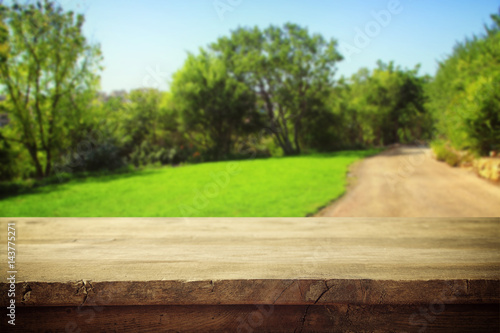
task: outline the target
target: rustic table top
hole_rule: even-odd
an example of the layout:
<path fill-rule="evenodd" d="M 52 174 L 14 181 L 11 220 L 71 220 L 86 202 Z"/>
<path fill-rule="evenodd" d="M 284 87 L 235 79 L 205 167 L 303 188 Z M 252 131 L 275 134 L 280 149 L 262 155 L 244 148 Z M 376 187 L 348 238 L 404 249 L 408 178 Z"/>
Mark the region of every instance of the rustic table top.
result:
<path fill-rule="evenodd" d="M 166 218 L 1 218 L 0 223 L 0 238 L 2 258 L 6 258 L 7 224 L 15 221 L 16 237 L 16 281 L 19 291 L 16 295 L 20 303 L 28 306 L 81 305 L 93 297 L 107 305 L 253 304 L 326 304 L 344 302 L 364 304 L 406 304 L 432 301 L 438 294 L 451 295 L 449 302 L 471 303 L 499 303 L 500 259 L 500 219 L 446 218 L 419 219 L 383 218 L 203 218 L 196 219 Z M 6 269 L 2 269 L 1 302 L 6 305 Z"/>

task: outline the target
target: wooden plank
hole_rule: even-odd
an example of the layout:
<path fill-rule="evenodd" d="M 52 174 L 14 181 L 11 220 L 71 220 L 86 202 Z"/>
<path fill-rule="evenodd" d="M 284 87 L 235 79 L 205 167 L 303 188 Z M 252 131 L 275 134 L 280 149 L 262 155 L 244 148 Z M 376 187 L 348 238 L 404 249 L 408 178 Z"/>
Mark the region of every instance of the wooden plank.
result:
<path fill-rule="evenodd" d="M 94 300 L 103 305 L 279 304 L 288 305 L 335 304 L 426 304 L 438 298 L 448 304 L 483 304 L 500 302 L 500 218 L 482 219 L 376 219 L 324 218 L 310 219 L 294 218 L 272 219 L 261 218 L 241 219 L 52 219 L 13 219 L 0 219 L 0 244 L 6 244 L 7 222 L 16 222 L 17 270 L 16 298 L 20 306 L 76 306 Z M 6 291 L 8 286 L 3 277 L 0 284 L 1 306 L 7 305 Z M 6 245 L 1 247 L 5 258 Z"/>
<path fill-rule="evenodd" d="M 500 284 L 498 280 L 424 280 L 409 281 L 340 279 L 326 280 L 248 280 L 199 281 L 123 281 L 95 282 L 87 281 L 60 283 L 32 282 L 16 283 L 17 296 L 15 301 L 22 306 L 76 306 L 94 302 L 101 306 L 120 305 L 173 305 L 250 304 L 301 305 L 346 303 L 355 304 L 427 304 L 437 300 L 449 304 L 473 304 L 496 303 L 500 300 Z M 4 298 L 2 306 L 7 305 L 7 284 L 3 284 L 0 289 Z"/>
<path fill-rule="evenodd" d="M 473 305 L 420 306 L 402 305 L 397 306 L 387 305 L 361 305 L 336 304 L 325 306 L 257 306 L 245 305 L 223 306 L 127 306 L 105 307 L 26 307 L 19 310 L 16 327 L 7 327 L 4 321 L 0 321 L 1 332 L 91 332 L 237 332 L 243 333 L 260 332 L 452 332 L 498 332 L 500 328 L 498 317 L 500 309 L 499 304 Z"/>

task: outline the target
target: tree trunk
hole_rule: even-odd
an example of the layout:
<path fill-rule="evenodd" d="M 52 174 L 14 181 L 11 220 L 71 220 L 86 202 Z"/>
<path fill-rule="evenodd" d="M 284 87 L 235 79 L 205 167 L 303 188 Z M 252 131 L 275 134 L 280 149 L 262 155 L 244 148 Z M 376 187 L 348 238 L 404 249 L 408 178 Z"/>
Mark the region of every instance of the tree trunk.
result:
<path fill-rule="evenodd" d="M 43 178 L 43 169 L 41 164 L 38 158 L 37 154 L 37 150 L 35 146 L 27 145 L 26 146 L 33 161 L 36 169 L 36 177 L 40 179 Z"/>
<path fill-rule="evenodd" d="M 294 127 L 294 137 L 295 147 L 295 151 L 297 155 L 300 155 L 301 151 L 300 147 L 299 138 L 300 124 L 296 123 Z"/>
<path fill-rule="evenodd" d="M 47 159 L 46 163 L 44 176 L 47 177 L 50 175 L 52 167 L 52 158 L 50 149 L 49 148 L 46 152 L 46 159 Z"/>

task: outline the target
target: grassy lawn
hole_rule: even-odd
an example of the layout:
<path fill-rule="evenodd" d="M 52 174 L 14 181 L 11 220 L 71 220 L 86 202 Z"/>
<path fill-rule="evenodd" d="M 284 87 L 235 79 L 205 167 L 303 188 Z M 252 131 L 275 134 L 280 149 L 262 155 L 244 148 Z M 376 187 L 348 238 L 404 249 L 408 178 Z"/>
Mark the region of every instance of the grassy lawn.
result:
<path fill-rule="evenodd" d="M 210 163 L 177 167 L 169 167 L 126 174 L 76 179 L 64 184 L 50 185 L 39 188 L 35 192 L 6 198 L 0 201 L 0 216 L 19 217 L 110 217 L 114 216 L 143 217 L 163 216 L 170 217 L 302 217 L 317 210 L 342 194 L 345 189 L 347 168 L 354 161 L 375 153 L 375 151 L 346 151 L 332 154 L 311 155 L 303 156 Z"/>

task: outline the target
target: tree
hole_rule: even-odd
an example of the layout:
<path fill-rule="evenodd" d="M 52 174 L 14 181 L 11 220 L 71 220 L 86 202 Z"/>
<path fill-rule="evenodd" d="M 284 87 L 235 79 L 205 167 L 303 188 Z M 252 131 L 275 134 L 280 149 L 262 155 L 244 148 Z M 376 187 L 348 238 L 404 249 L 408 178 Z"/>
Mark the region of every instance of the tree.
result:
<path fill-rule="evenodd" d="M 230 76 L 227 68 L 224 62 L 205 51 L 201 50 L 198 56 L 190 54 L 182 69 L 175 74 L 171 89 L 173 96 L 174 107 L 179 113 L 182 119 L 183 129 L 196 144 L 205 148 L 209 158 L 219 160 L 231 154 L 234 145 L 238 138 L 254 129 L 259 116 L 256 110 L 256 102 L 255 95 L 242 80 Z"/>
<path fill-rule="evenodd" d="M 350 130 L 349 137 L 353 140 L 357 140 L 366 145 L 382 145 L 394 143 L 407 143 L 419 139 L 425 139 L 429 134 L 430 118 L 424 106 L 425 100 L 424 87 L 428 80 L 426 76 L 418 76 L 419 65 L 412 70 L 402 69 L 391 62 L 387 64 L 379 61 L 376 68 L 372 71 L 365 68 L 361 69 L 351 77 L 347 85 L 339 88 L 341 95 L 340 99 L 345 101 L 338 106 L 342 108 L 350 115 L 345 115 L 346 128 L 354 129 L 354 133 L 359 133 L 357 138 Z"/>
<path fill-rule="evenodd" d="M 95 96 L 95 90 L 99 78 L 97 74 L 100 57 L 99 47 L 88 43 L 82 33 L 84 19 L 83 15 L 76 15 L 72 12 L 64 12 L 62 8 L 50 0 L 23 5 L 16 2 L 10 7 L 1 6 L 1 18 L 8 28 L 6 34 L 4 29 L 1 39 L 6 40 L 8 52 L 0 56 L 0 93 L 4 93 L 7 97 L 5 104 L 17 136 L 6 139 L 20 142 L 29 153 L 38 178 L 51 175 L 54 159 L 60 155 L 62 150 L 74 141 L 75 135 L 84 128 L 83 124 L 88 112 L 87 107 Z"/>
<path fill-rule="evenodd" d="M 127 95 L 129 102 L 125 106 L 125 111 L 122 118 L 124 129 L 134 144 L 140 143 L 144 141 L 148 141 L 157 145 L 158 141 L 157 129 L 160 118 L 160 102 L 162 97 L 162 93 L 155 89 L 137 89 L 132 91 Z"/>
<path fill-rule="evenodd" d="M 169 94 L 155 89 L 137 89 L 131 91 L 127 96 L 127 103 L 124 104 L 124 108 L 120 118 L 125 149 L 129 155 L 131 162 L 137 166 L 141 165 L 157 163 L 166 164 L 172 161 L 175 153 L 171 150 L 176 146 L 178 137 L 177 133 L 178 123 L 176 116 L 168 105 L 164 105 L 169 98 Z"/>
<path fill-rule="evenodd" d="M 430 98 L 428 107 L 431 111 L 436 124 L 437 138 L 448 140 L 455 149 L 467 149 L 482 155 L 486 155 L 492 150 L 500 150 L 500 15 L 492 15 L 493 24 L 486 28 L 486 32 L 482 35 L 473 37 L 457 44 L 449 57 L 440 63 L 438 71 L 428 90 Z"/>
<path fill-rule="evenodd" d="M 303 119 L 310 116 L 314 110 L 320 109 L 327 99 L 335 71 L 335 64 L 342 59 L 336 48 L 337 44 L 334 39 L 327 41 L 319 34 L 310 34 L 307 29 L 287 22 L 283 27 L 271 26 L 262 31 L 257 27 L 253 28 L 240 28 L 232 32 L 231 36 L 221 38 L 210 47 L 225 64 L 232 77 L 239 81 L 245 82 L 255 93 L 258 97 L 258 106 L 267 114 L 267 126 L 286 156 L 300 153 L 301 149 L 300 141 L 303 129 Z"/>

